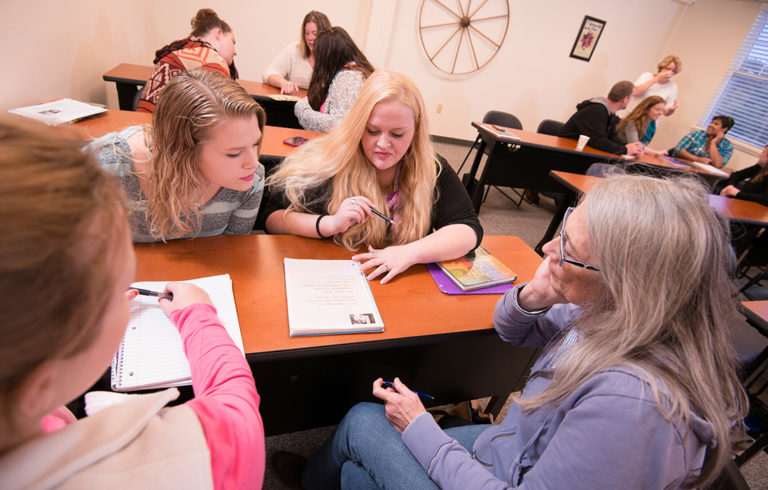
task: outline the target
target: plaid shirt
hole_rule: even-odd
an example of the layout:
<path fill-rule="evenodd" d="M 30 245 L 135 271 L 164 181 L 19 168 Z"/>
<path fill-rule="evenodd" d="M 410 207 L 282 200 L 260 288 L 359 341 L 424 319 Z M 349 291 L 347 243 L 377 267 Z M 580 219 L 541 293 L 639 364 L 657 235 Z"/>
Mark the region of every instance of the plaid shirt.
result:
<path fill-rule="evenodd" d="M 698 157 L 709 157 L 709 153 L 707 147 L 708 140 L 705 130 L 696 130 L 683 137 L 671 153 L 673 157 L 681 150 L 685 150 Z M 732 143 L 727 138 L 723 138 L 718 145 L 718 151 L 723 159 L 723 166 L 727 163 L 732 155 L 734 147 Z"/>

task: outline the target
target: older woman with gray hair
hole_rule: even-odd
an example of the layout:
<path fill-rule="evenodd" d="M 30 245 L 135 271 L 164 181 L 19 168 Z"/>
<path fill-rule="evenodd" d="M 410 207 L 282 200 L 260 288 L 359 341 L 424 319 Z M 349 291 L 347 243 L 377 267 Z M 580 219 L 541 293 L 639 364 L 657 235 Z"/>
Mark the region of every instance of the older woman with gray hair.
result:
<path fill-rule="evenodd" d="M 694 180 L 664 180 L 641 176 L 614 175 L 600 181 L 577 207 L 565 214 L 561 235 L 544 246 L 545 257 L 532 281 L 515 287 L 499 300 L 494 311 L 494 325 L 501 338 L 513 344 L 544 348 L 522 393 L 499 425 L 470 425 L 442 430 L 419 401 L 419 397 L 397 378 L 392 387 L 379 379 L 373 382 L 373 392 L 385 405 L 366 403 L 353 407 L 331 438 L 303 470 L 305 488 L 353 487 L 440 488 L 672 488 L 706 485 L 716 477 L 730 457 L 729 429 L 742 417 L 748 401 L 736 375 L 736 360 L 726 331 L 729 317 L 736 307 L 728 271 L 730 260 L 727 223 L 707 203 L 707 191 Z"/>

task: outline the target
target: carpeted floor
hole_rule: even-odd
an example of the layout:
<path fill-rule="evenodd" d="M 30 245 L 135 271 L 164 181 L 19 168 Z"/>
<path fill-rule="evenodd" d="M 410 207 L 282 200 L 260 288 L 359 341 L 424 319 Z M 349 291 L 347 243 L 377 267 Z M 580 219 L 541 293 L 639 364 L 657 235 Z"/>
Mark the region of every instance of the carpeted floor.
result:
<path fill-rule="evenodd" d="M 479 217 L 486 235 L 515 235 L 521 237 L 529 246 L 534 247 L 541 238 L 552 217 L 554 210 L 554 204 L 552 200 L 543 196 L 537 206 L 524 202 L 519 208 L 495 189 L 491 189 L 486 202 L 482 205 Z M 267 461 L 264 489 L 287 489 L 277 478 L 269 462 L 272 453 L 277 450 L 285 450 L 310 457 L 332 433 L 334 426 L 269 437 L 266 439 Z M 765 338 L 759 335 L 740 318 L 736 318 L 733 325 L 734 341 L 737 351 L 745 358 L 752 358 L 765 344 Z M 768 455 L 762 452 L 740 469 L 752 489 L 768 489 Z M 448 160 L 456 170 L 468 151 L 468 146 L 446 143 L 436 143 L 438 152 Z M 468 161 L 461 173 L 466 172 L 471 162 Z"/>

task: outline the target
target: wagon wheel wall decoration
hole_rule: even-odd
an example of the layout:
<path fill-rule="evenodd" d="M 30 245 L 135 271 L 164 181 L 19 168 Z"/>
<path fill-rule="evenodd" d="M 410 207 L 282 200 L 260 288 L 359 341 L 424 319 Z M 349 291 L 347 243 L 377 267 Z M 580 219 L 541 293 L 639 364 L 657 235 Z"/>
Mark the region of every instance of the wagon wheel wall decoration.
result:
<path fill-rule="evenodd" d="M 507 0 L 422 0 L 419 11 L 418 24 L 421 45 L 430 63 L 443 72 L 450 75 L 462 75 L 474 72 L 487 65 L 499 50 L 506 36 L 509 20 L 509 8 Z"/>

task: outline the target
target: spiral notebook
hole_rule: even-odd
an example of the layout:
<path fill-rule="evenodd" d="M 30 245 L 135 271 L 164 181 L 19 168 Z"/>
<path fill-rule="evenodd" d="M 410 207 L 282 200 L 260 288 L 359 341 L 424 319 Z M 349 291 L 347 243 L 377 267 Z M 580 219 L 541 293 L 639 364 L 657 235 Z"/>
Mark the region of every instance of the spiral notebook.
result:
<path fill-rule="evenodd" d="M 111 386 L 114 391 L 129 391 L 187 385 L 191 384 L 191 373 L 179 332 L 160 307 L 156 297 L 138 296 L 131 302 L 130 318 L 124 337 L 112 362 L 111 379 Z M 217 310 L 219 318 L 237 347 L 244 352 L 230 276 L 226 274 L 185 281 L 197 285 L 207 292 Z M 137 282 L 131 286 L 160 291 L 164 289 L 166 282 Z"/>

